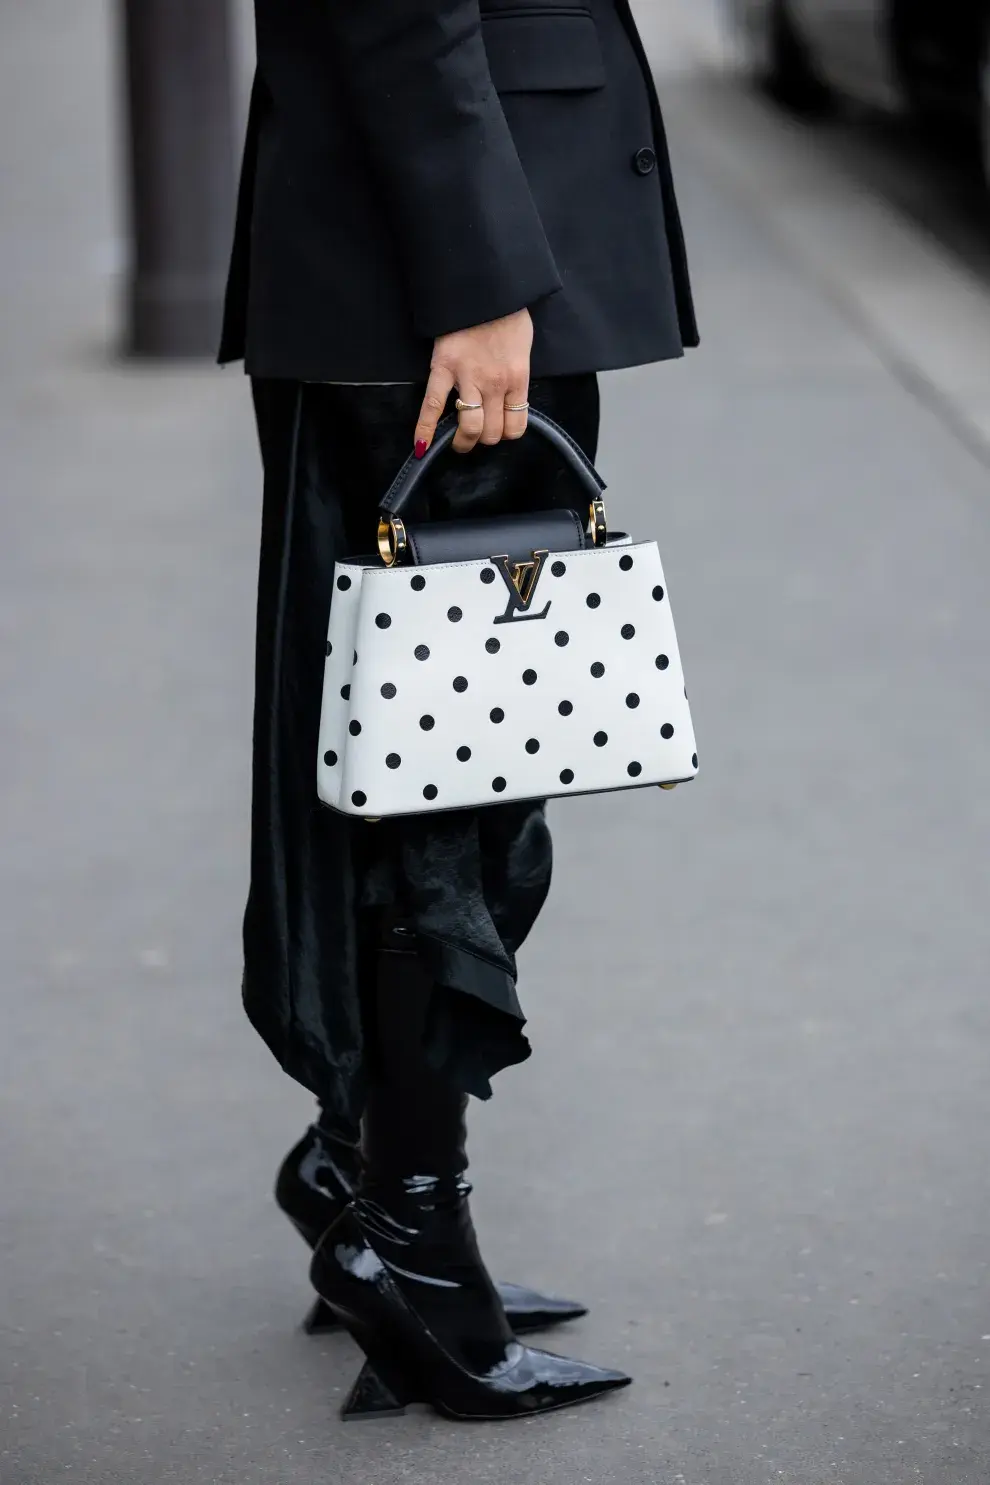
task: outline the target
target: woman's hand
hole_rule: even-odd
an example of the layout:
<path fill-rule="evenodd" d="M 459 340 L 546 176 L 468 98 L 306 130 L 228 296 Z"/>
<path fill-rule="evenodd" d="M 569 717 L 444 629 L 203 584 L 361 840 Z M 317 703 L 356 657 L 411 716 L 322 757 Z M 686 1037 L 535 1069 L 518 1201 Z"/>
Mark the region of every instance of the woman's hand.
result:
<path fill-rule="evenodd" d="M 529 310 L 523 309 L 500 319 L 436 338 L 428 384 L 415 434 L 415 454 L 421 459 L 429 447 L 451 392 L 455 387 L 461 402 L 479 406 L 459 412 L 459 426 L 453 442 L 454 451 L 467 454 L 479 441 L 492 446 L 505 439 L 520 439 L 527 427 L 527 415 L 523 404 L 527 403 L 533 327 Z"/>

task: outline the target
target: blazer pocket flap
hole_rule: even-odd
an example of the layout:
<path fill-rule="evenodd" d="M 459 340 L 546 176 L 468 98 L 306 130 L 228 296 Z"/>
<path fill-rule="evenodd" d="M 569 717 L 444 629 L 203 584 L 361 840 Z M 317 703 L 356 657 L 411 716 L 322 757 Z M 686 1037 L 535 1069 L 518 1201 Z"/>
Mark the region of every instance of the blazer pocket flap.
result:
<path fill-rule="evenodd" d="M 597 28 L 591 13 L 580 10 L 510 10 L 486 12 L 483 16 L 483 33 L 492 80 L 498 93 L 597 90 L 606 84 L 606 75 Z"/>

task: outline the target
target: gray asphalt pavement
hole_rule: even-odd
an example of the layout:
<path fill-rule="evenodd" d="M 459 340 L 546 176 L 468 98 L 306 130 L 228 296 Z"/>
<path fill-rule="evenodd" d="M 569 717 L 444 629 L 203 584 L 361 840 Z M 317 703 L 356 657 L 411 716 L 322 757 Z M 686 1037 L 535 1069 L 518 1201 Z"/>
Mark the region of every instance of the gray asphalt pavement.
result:
<path fill-rule="evenodd" d="M 660 537 L 695 715 L 703 770 L 692 787 L 555 807 L 556 889 L 522 962 L 535 1053 L 472 1118 L 476 1216 L 494 1270 L 586 1298 L 592 1314 L 554 1343 L 634 1372 L 637 1386 L 608 1403 L 515 1427 L 456 1427 L 422 1411 L 376 1426 L 341 1427 L 335 1412 L 358 1366 L 349 1340 L 307 1340 L 296 1327 L 308 1301 L 303 1250 L 268 1196 L 275 1166 L 311 1111 L 241 1019 L 238 926 L 246 878 L 252 615 L 260 486 L 245 386 L 238 372 L 125 370 L 106 356 L 117 238 L 108 146 L 111 67 L 98 0 L 32 0 L 31 8 L 0 3 L 0 925 L 0 1482 L 4 1485 L 315 1485 L 324 1483 L 497 1485 L 985 1485 L 990 1471 L 989 919 L 990 749 L 990 466 L 797 256 L 692 141 L 711 84 L 684 74 L 666 80 L 706 345 L 685 363 L 606 377 L 601 463 L 619 524 Z"/>

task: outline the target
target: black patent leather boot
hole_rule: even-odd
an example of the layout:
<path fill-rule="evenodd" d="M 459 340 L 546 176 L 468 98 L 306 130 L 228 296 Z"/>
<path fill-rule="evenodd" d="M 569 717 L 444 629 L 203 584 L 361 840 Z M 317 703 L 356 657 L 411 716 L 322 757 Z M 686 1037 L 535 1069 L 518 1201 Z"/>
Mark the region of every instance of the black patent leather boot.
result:
<path fill-rule="evenodd" d="M 621 1373 L 527 1347 L 516 1338 L 479 1254 L 468 1205 L 469 1184 L 457 1170 L 398 1175 L 372 1157 L 356 1200 L 323 1235 L 314 1255 L 310 1277 L 320 1297 L 337 1314 L 367 1358 L 341 1413 L 346 1421 L 401 1414 L 410 1403 L 424 1402 L 454 1420 L 521 1418 L 581 1403 L 627 1385 L 631 1379 Z M 459 1106 L 453 1117 L 460 1125 Z"/>
<path fill-rule="evenodd" d="M 334 1135 L 319 1124 L 313 1124 L 286 1157 L 277 1174 L 274 1194 L 276 1203 L 311 1249 L 315 1249 L 323 1232 L 333 1223 L 352 1199 L 360 1171 L 360 1155 L 357 1145 Z M 303 1330 L 309 1335 L 322 1335 L 338 1330 L 341 1323 L 318 1296 L 303 1320 Z"/>
<path fill-rule="evenodd" d="M 360 1177 L 361 1161 L 358 1147 L 315 1123 L 288 1154 L 279 1171 L 275 1188 L 275 1201 L 311 1249 L 315 1248 L 323 1232 L 335 1221 L 352 1198 Z M 572 1300 L 544 1294 L 513 1283 L 499 1282 L 496 1287 L 514 1332 L 522 1335 L 586 1316 L 586 1307 Z M 340 1322 L 318 1297 L 302 1323 L 307 1334 L 320 1335 L 339 1330 Z"/>
<path fill-rule="evenodd" d="M 423 1010 L 413 992 L 424 975 L 414 954 L 393 951 L 382 955 L 379 1030 L 381 1069 L 370 1090 L 364 1124 L 364 1167 L 355 1200 L 320 1239 L 310 1274 L 319 1295 L 343 1322 L 368 1359 L 342 1411 L 346 1420 L 400 1412 L 411 1402 L 423 1402 L 456 1419 L 510 1419 L 570 1406 L 629 1384 L 625 1375 L 527 1347 L 518 1341 L 479 1253 L 468 1204 L 464 1113 L 467 1100 L 428 1068 L 420 1055 Z"/>

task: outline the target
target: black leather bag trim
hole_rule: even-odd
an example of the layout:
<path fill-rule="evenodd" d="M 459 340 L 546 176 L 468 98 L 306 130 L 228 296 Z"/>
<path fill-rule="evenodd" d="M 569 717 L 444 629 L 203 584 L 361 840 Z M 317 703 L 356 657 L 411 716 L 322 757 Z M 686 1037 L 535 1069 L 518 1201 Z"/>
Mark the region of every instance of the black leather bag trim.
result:
<path fill-rule="evenodd" d="M 527 562 L 536 550 L 563 552 L 580 550 L 589 544 L 578 513 L 567 508 L 509 517 L 496 517 L 426 523 L 405 529 L 413 565 L 475 561 L 506 554 L 512 562 Z"/>
<path fill-rule="evenodd" d="M 399 470 L 379 506 L 381 514 L 400 514 L 413 498 L 433 464 L 442 456 L 452 443 L 458 424 L 456 413 L 450 413 L 439 422 L 433 442 L 422 460 L 417 460 L 411 454 Z M 589 500 L 597 499 L 606 488 L 605 482 L 576 442 L 566 431 L 546 415 L 530 409 L 527 437 L 541 436 L 557 449 L 566 464 L 574 471 Z"/>

